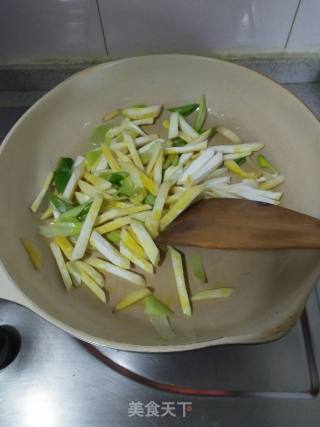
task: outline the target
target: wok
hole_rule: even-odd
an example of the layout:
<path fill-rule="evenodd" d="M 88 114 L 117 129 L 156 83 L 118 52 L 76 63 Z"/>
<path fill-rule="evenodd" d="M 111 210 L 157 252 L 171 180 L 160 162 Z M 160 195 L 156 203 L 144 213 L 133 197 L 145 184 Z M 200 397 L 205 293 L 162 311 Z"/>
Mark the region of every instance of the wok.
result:
<path fill-rule="evenodd" d="M 257 73 L 240 66 L 219 60 L 187 55 L 154 55 L 108 62 L 88 69 L 74 75 L 49 92 L 25 113 L 10 131 L 2 145 L 0 159 L 0 224 L 1 236 L 0 297 L 23 305 L 55 325 L 82 340 L 119 349 L 149 352 L 181 351 L 222 344 L 264 342 L 283 336 L 298 319 L 320 271 L 319 252 L 314 250 L 243 251 L 201 250 L 210 285 L 221 283 L 234 288 L 233 296 L 223 301 L 206 301 L 194 303 L 194 315 L 189 318 L 182 315 L 179 305 L 170 260 L 165 260 L 154 277 L 148 280 L 149 285 L 157 290 L 157 294 L 170 304 L 176 314 L 170 317 L 176 337 L 165 341 L 158 336 L 139 305 L 112 315 L 112 304 L 103 305 L 83 288 L 66 292 L 45 239 L 37 234 L 38 216 L 31 213 L 29 207 L 48 171 L 53 169 L 59 156 L 74 156 L 85 151 L 90 130 L 100 122 L 105 113 L 118 107 L 137 103 L 174 105 L 193 102 L 205 93 L 209 112 L 208 123 L 228 126 L 237 132 L 246 142 L 262 142 L 266 144 L 265 153 L 285 177 L 283 206 L 320 218 L 319 184 L 320 180 L 320 125 L 311 112 L 293 95 L 276 83 Z M 30 239 L 41 249 L 44 260 L 40 273 L 34 270 L 20 242 L 21 237 Z M 112 303 L 131 288 L 121 280 L 107 276 Z M 192 293 L 203 289 L 204 285 L 198 284 L 189 274 L 189 286 Z M 195 249 L 181 248 L 188 255 Z"/>

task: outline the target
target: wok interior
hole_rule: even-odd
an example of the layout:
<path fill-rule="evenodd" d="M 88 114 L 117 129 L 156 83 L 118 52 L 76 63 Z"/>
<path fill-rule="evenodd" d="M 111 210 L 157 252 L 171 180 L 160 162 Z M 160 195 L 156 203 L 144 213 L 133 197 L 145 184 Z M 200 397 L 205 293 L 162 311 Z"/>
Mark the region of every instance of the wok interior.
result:
<path fill-rule="evenodd" d="M 174 105 L 192 102 L 205 93 L 210 113 L 208 123 L 226 125 L 237 132 L 247 142 L 262 142 L 266 144 L 265 153 L 285 177 L 283 205 L 314 216 L 320 217 L 319 181 L 320 134 L 316 119 L 291 95 L 271 81 L 243 68 L 224 62 L 196 57 L 167 55 L 131 59 L 101 65 L 85 71 L 67 80 L 32 108 L 10 135 L 8 142 L 0 157 L 0 214 L 1 238 L 0 256 L 8 272 L 25 294 L 53 318 L 89 336 L 92 341 L 110 345 L 145 350 L 158 346 L 171 350 L 170 345 L 186 344 L 190 348 L 220 337 L 237 337 L 236 341 L 261 341 L 271 339 L 284 333 L 296 320 L 319 273 L 319 253 L 315 251 L 237 251 L 201 250 L 208 276 L 208 285 L 200 285 L 189 275 L 191 293 L 221 284 L 234 287 L 234 294 L 226 300 L 197 302 L 193 306 L 194 316 L 187 318 L 181 314 L 170 261 L 166 258 L 155 276 L 148 276 L 148 283 L 162 299 L 170 304 L 175 313 L 170 319 L 177 338 L 165 342 L 158 336 L 138 305 L 117 314 L 110 313 L 114 302 L 135 287 L 112 276 L 107 277 L 111 304 L 103 305 L 85 289 L 76 289 L 66 293 L 46 241 L 36 233 L 40 215 L 33 215 L 28 208 L 48 171 L 54 168 L 59 156 L 74 156 L 85 151 L 90 130 L 99 123 L 105 113 L 118 107 L 138 103 Z M 20 242 L 20 237 L 29 238 L 41 249 L 44 261 L 40 272 L 34 271 Z M 181 248 L 187 257 L 199 249 Z"/>

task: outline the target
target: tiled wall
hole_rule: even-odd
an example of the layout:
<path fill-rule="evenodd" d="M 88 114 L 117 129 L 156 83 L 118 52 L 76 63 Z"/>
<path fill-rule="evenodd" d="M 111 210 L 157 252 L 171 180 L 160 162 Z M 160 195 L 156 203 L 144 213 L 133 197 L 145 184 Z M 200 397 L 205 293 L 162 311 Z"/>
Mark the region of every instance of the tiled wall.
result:
<path fill-rule="evenodd" d="M 79 0 L 0 0 L 0 62 L 26 60 L 106 55 L 122 56 L 127 54 L 165 52 L 227 53 L 299 51 L 320 51 L 320 0 Z"/>

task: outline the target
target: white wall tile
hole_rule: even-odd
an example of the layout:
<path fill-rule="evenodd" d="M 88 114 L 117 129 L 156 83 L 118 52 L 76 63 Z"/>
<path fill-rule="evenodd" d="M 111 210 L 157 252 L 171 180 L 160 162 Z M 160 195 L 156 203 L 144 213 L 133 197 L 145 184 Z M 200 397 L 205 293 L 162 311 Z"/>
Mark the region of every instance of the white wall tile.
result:
<path fill-rule="evenodd" d="M 120 55 L 136 53 L 167 52 L 191 52 L 208 53 L 212 52 L 265 51 L 276 51 L 284 49 L 289 32 L 299 0 L 129 0 L 98 0 L 100 7 L 109 53 L 113 55 Z"/>
<path fill-rule="evenodd" d="M 32 58 L 73 55 L 106 54 L 97 7 L 95 0 L 0 0 L 0 60 L 26 58 Z"/>
<path fill-rule="evenodd" d="M 290 36 L 287 47 L 289 51 L 320 51 L 320 0 L 302 0 L 299 7 Z"/>

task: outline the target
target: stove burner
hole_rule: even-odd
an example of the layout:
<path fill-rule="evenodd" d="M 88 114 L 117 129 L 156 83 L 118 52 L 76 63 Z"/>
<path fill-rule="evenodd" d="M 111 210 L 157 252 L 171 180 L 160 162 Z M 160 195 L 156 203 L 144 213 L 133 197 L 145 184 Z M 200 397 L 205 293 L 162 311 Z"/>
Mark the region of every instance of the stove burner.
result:
<path fill-rule="evenodd" d="M 14 328 L 8 325 L 1 325 L 0 330 L 0 369 L 6 368 L 16 357 L 20 349 L 21 345 L 21 338 L 19 332 Z"/>
<path fill-rule="evenodd" d="M 97 347 L 84 342 L 79 342 L 89 353 L 104 364 L 118 373 L 136 382 L 150 387 L 156 390 L 183 395 L 219 397 L 236 397 L 312 399 L 319 394 L 319 377 L 313 350 L 308 317 L 305 310 L 300 320 L 300 324 L 286 336 L 271 343 L 257 345 L 240 345 L 217 347 L 178 353 L 149 354 L 119 351 L 103 347 Z M 282 366 L 280 371 L 274 369 L 272 377 L 277 379 L 272 383 L 268 377 L 276 363 L 270 363 L 270 359 L 278 360 L 280 354 L 286 365 L 296 364 L 305 371 L 303 378 L 308 378 L 307 382 L 301 387 L 301 379 L 295 382 L 292 377 L 292 365 L 288 371 Z M 249 349 L 255 360 L 260 360 L 260 368 L 256 370 L 256 375 L 250 377 L 253 363 L 247 363 L 247 355 Z M 298 328 L 302 339 L 300 349 L 295 348 L 297 359 L 293 362 L 292 350 L 296 345 Z"/>

